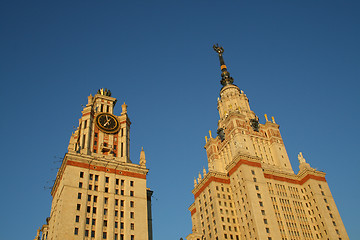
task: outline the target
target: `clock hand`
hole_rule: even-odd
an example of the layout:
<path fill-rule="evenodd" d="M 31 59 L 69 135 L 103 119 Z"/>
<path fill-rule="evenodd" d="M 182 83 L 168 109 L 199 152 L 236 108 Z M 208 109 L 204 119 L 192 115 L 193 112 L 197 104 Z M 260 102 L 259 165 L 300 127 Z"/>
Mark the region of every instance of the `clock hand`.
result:
<path fill-rule="evenodd" d="M 106 123 L 105 122 L 104 126 L 111 124 L 109 123 L 110 121 L 110 119 L 108 119 Z"/>

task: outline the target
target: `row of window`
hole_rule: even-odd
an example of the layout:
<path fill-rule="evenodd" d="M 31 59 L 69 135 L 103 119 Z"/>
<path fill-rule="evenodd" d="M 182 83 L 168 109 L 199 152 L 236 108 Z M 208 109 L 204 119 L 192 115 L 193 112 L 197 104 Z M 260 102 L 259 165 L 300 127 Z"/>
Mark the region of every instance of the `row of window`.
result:
<path fill-rule="evenodd" d="M 95 238 L 95 231 L 93 230 L 85 230 L 84 234 L 86 238 L 87 237 Z M 114 235 L 114 240 L 124 240 L 124 234 L 120 234 L 116 233 Z M 108 239 L 108 235 L 107 232 L 103 232 L 102 235 L 102 239 Z M 74 235 L 79 235 L 79 228 L 75 228 L 74 231 Z M 130 240 L 135 240 L 135 235 L 130 235 Z"/>

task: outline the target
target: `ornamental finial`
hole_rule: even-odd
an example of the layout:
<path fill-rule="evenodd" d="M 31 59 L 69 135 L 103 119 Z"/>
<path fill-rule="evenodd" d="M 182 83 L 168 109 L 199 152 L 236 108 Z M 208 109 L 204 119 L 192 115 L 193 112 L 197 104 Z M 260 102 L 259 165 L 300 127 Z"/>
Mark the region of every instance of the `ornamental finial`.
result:
<path fill-rule="evenodd" d="M 223 56 L 222 56 L 224 51 L 223 47 L 219 46 L 218 44 L 214 44 L 213 47 L 214 50 L 218 53 L 219 57 L 220 65 L 222 73 L 221 75 L 222 77 L 221 81 L 220 81 L 223 86 L 225 86 L 229 84 L 232 84 L 234 80 L 232 79 L 234 78 L 230 77 L 230 73 L 227 70 L 227 68 L 224 61 Z"/>

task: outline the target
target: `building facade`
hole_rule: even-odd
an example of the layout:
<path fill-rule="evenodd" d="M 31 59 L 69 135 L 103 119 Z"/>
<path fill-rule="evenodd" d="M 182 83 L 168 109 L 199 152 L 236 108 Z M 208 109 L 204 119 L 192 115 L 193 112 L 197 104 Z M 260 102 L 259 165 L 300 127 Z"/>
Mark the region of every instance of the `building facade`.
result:
<path fill-rule="evenodd" d="M 187 236 L 187 240 L 221 240 L 226 239 L 243 240 L 247 239 L 256 240 L 308 240 L 313 239 L 342 240 L 349 239 L 326 180 L 324 172 L 318 171 L 310 166 L 300 152 L 298 156 L 299 162 L 299 172 L 295 174 L 291 165 L 279 130 L 279 126 L 273 117 L 270 121 L 265 114 L 266 123 L 262 124 L 256 114 L 251 110 L 248 99 L 245 93 L 233 84 L 233 79 L 227 70 L 223 57 L 223 48 L 214 45 L 214 50 L 218 52 L 222 74 L 220 96 L 217 104 L 220 118 L 216 137 L 205 137 L 206 141 L 205 147 L 208 161 L 208 171 L 204 170 L 194 181 L 194 187 L 192 191 L 195 199 L 189 208 L 192 220 L 192 233 Z"/>
<path fill-rule="evenodd" d="M 130 149 L 130 127 L 131 123 L 127 113 L 127 105 L 123 103 L 121 116 L 114 116 L 113 110 L 117 100 L 111 96 L 111 92 L 106 89 L 100 89 L 95 96 L 89 96 L 87 105 L 83 108 L 82 115 L 79 121 L 79 126 L 70 138 L 69 146 L 56 177 L 51 193 L 53 198 L 50 217 L 46 219 L 47 223 L 39 230 L 35 239 L 50 240 L 77 239 L 146 240 L 152 240 L 151 196 L 152 192 L 146 185 L 146 176 L 148 172 L 144 150 L 140 152 L 139 164 L 132 163 L 129 153 Z"/>

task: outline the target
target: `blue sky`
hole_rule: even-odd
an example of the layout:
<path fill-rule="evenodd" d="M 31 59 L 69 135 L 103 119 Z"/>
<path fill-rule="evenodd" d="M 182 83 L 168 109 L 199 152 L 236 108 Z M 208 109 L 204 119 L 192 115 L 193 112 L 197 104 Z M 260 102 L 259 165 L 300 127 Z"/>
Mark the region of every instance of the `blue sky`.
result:
<path fill-rule="evenodd" d="M 212 49 L 214 43 L 220 43 L 225 48 L 224 59 L 235 82 L 249 97 L 251 107 L 264 123 L 264 113 L 276 117 L 294 170 L 298 171 L 297 153 L 301 150 L 311 166 L 326 172 L 329 185 L 350 238 L 360 239 L 358 224 L 359 173 L 359 135 L 360 75 L 360 3 L 356 1 L 289 1 L 281 0 L 267 1 L 56 1 L 14 1 L 1 0 L 0 5 L 0 62 L 1 100 L 0 137 L 1 162 L 0 187 L 3 193 L 0 199 L 0 239 L 33 239 L 37 228 L 43 224 L 50 213 L 51 201 L 50 190 L 62 157 L 66 152 L 70 136 L 90 93 L 94 95 L 99 88 L 108 88 L 119 101 L 114 113 L 121 113 L 121 104 L 126 101 L 131 122 L 131 159 L 138 163 L 141 147 L 144 147 L 149 168 L 148 185 L 153 191 L 153 230 L 155 240 L 179 239 L 191 233 L 191 218 L 187 209 L 192 202 L 193 179 L 207 163 L 204 145 L 208 130 L 216 131 L 218 118 L 216 102 L 221 87 L 218 57 Z"/>

